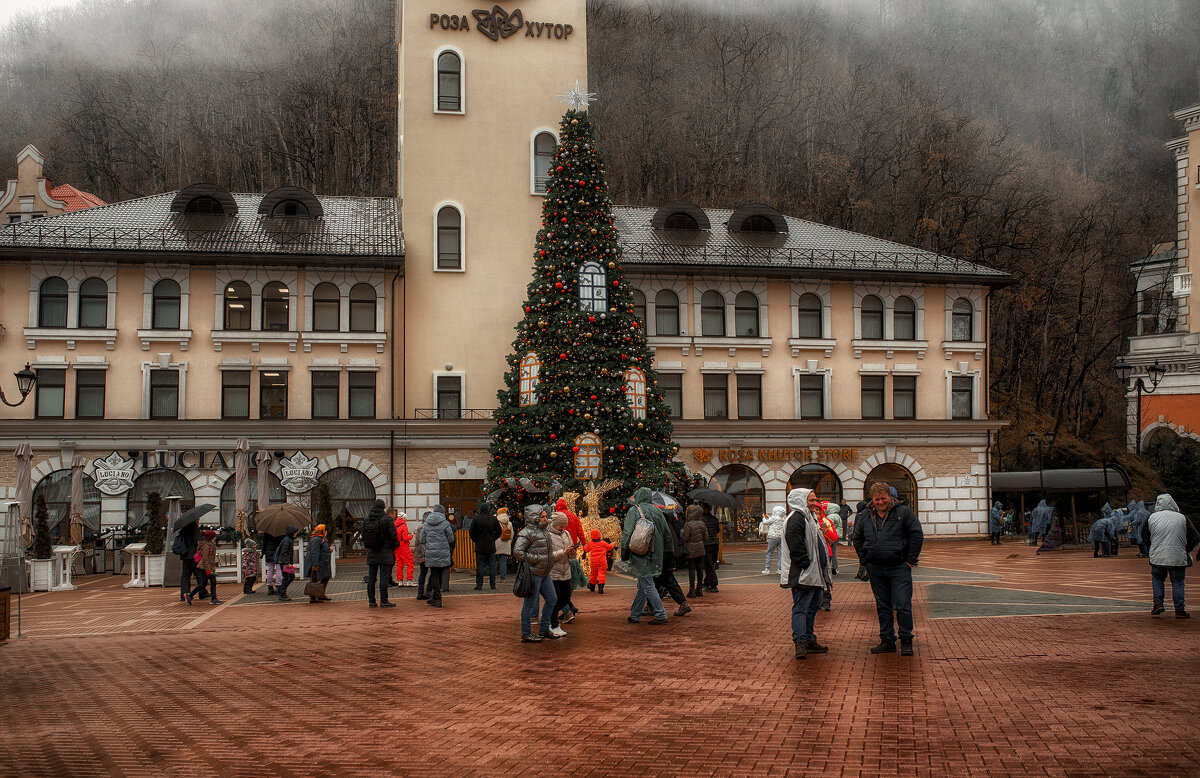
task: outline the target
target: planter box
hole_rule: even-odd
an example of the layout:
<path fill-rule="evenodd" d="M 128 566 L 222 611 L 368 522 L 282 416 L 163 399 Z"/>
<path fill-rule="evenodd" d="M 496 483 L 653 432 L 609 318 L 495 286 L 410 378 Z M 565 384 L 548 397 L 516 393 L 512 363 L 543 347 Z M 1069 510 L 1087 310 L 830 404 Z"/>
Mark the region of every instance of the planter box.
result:
<path fill-rule="evenodd" d="M 58 561 L 54 559 L 34 559 L 28 560 L 30 580 L 30 591 L 50 591 L 58 584 L 57 577 Z"/>
<path fill-rule="evenodd" d="M 146 586 L 164 586 L 164 581 L 166 561 L 164 554 L 146 556 Z"/>

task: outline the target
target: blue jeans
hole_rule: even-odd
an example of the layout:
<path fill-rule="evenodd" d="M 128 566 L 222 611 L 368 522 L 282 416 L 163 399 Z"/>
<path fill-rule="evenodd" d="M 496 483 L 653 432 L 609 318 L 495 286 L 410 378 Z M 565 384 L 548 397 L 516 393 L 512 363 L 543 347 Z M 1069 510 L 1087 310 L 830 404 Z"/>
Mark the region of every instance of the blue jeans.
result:
<path fill-rule="evenodd" d="M 476 553 L 476 588 L 482 588 L 485 568 L 489 572 L 490 584 L 491 588 L 495 589 L 496 571 L 496 562 L 497 558 L 495 553 L 485 554 Z"/>
<path fill-rule="evenodd" d="M 508 556 L 507 554 L 496 554 L 495 560 L 498 571 L 499 580 L 506 580 Z"/>
<path fill-rule="evenodd" d="M 778 572 L 780 561 L 779 551 L 781 544 L 781 538 L 768 538 L 767 543 L 766 556 L 764 566 L 765 570 Z M 774 554 L 776 563 L 773 568 L 771 562 L 772 554 Z"/>
<path fill-rule="evenodd" d="M 812 642 L 816 641 L 814 629 L 816 613 L 820 606 L 823 592 L 821 588 L 804 586 L 792 588 L 793 604 L 791 615 L 792 637 L 794 642 L 801 641 Z"/>
<path fill-rule="evenodd" d="M 1168 576 L 1170 577 L 1174 609 L 1178 612 L 1185 611 L 1185 579 L 1186 567 L 1170 567 L 1151 565 L 1153 600 L 1155 606 L 1163 605 L 1165 593 L 1165 582 Z"/>
<path fill-rule="evenodd" d="M 556 601 L 556 595 L 553 583 L 549 574 L 543 576 L 531 575 L 533 586 L 533 592 L 523 600 L 521 615 L 521 629 L 523 638 L 531 635 L 531 620 L 538 614 L 538 598 L 540 594 L 543 599 L 543 603 L 539 628 L 539 632 L 547 632 L 550 628 L 551 619 Z"/>
<path fill-rule="evenodd" d="M 667 619 L 667 614 L 657 590 L 654 577 L 648 576 L 636 578 L 637 590 L 631 608 L 630 617 L 636 620 L 640 618 L 644 606 L 648 601 L 656 619 Z"/>
<path fill-rule="evenodd" d="M 872 589 L 876 602 L 881 642 L 895 642 L 896 634 L 893 622 L 893 611 L 901 640 L 909 640 L 913 639 L 912 594 L 913 589 L 911 571 L 905 563 L 892 567 L 881 567 L 868 564 L 867 569 Z"/>

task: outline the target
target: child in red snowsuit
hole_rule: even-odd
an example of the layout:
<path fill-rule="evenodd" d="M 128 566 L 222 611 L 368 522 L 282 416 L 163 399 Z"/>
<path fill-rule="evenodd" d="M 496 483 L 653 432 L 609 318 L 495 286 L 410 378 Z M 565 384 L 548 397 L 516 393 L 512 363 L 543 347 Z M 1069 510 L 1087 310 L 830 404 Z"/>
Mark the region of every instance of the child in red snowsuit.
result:
<path fill-rule="evenodd" d="M 397 514 L 392 511 L 399 544 L 394 552 L 396 563 L 396 580 L 402 586 L 412 586 L 414 563 L 413 552 L 410 543 L 412 536 L 408 529 L 406 516 L 402 513 Z"/>
<path fill-rule="evenodd" d="M 591 541 L 583 546 L 583 550 L 589 555 L 590 571 L 589 581 L 587 588 L 592 591 L 597 591 L 597 585 L 599 594 L 603 594 L 606 577 L 607 563 L 607 555 L 615 546 L 615 544 L 602 540 L 600 529 L 592 529 L 591 534 Z"/>

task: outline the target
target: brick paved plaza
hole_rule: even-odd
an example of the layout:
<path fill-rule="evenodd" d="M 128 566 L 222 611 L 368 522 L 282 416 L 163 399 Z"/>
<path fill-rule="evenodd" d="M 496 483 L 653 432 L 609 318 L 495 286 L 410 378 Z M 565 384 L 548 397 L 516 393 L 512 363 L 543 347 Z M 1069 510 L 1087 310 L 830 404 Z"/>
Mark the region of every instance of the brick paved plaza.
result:
<path fill-rule="evenodd" d="M 124 590 L 115 576 L 85 576 L 78 592 L 25 595 L 21 637 L 0 646 L 0 773 L 17 775 L 381 775 L 933 775 L 1171 776 L 1200 774 L 1200 621 L 1151 616 L 1148 566 L 1131 551 L 1117 559 L 1095 559 L 1086 551 L 1037 556 L 1018 540 L 997 548 L 982 541 L 927 543 L 916 590 L 917 656 L 868 655 L 878 630 L 869 589 L 846 564 L 837 579 L 832 612 L 818 616 L 818 638 L 831 647 L 828 655 L 793 661 L 788 622 L 790 597 L 761 571 L 760 546 L 730 549 L 719 593 L 700 600 L 691 614 L 662 627 L 626 624 L 632 582 L 613 577 L 605 595 L 575 594 L 583 612 L 563 640 L 528 646 L 518 642 L 518 602 L 505 588 L 476 594 L 465 576 L 457 576 L 440 612 L 413 600 L 414 589 L 398 589 L 400 608 L 367 609 L 358 567 L 343 565 L 333 604 L 280 604 L 223 584 L 224 606 L 178 604 L 175 590 Z"/>

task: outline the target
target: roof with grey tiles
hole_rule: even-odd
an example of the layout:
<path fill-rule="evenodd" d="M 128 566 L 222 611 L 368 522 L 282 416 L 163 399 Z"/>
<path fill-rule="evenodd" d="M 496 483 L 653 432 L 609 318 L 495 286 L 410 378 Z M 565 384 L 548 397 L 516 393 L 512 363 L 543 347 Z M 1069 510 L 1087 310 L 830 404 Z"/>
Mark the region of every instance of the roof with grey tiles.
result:
<path fill-rule="evenodd" d="M 238 207 L 236 216 L 172 213 L 170 207 L 176 193 L 170 192 L 0 227 L 0 246 L 45 249 L 227 254 L 299 255 L 361 257 L 402 257 L 404 253 L 400 211 L 395 198 L 318 196 L 324 212 L 323 218 L 265 216 L 258 213 L 263 194 L 232 194 Z"/>
<path fill-rule="evenodd" d="M 646 207 L 615 206 L 613 212 L 623 251 L 623 261 L 626 266 L 687 266 L 706 268 L 770 270 L 784 272 L 795 270 L 823 273 L 851 274 L 867 272 L 970 279 L 1003 284 L 1012 278 L 1006 273 L 964 260 L 937 254 L 901 244 L 792 217 L 784 217 L 788 228 L 787 233 L 745 233 L 730 229 L 726 223 L 735 211 L 724 209 L 703 209 L 711 224 L 711 230 L 687 231 L 656 230 L 650 225 L 657 209 Z"/>

